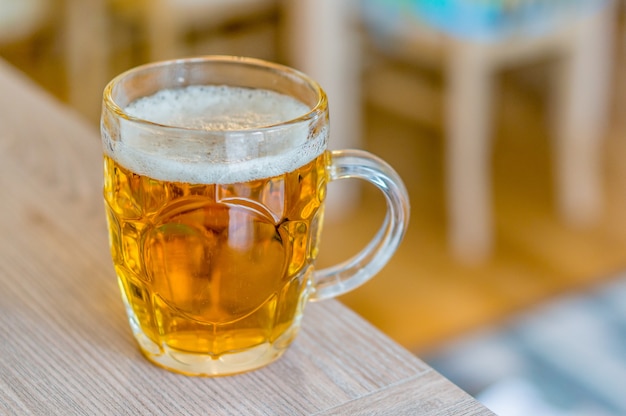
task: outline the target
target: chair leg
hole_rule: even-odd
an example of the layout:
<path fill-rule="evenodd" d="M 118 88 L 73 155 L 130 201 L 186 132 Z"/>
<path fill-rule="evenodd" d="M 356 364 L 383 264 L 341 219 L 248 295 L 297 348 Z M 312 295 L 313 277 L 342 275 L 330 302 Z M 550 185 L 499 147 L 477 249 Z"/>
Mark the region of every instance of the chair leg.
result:
<path fill-rule="evenodd" d="M 566 220 L 573 225 L 582 226 L 590 224 L 598 219 L 602 210 L 602 147 L 607 126 L 610 107 L 610 88 L 612 59 L 613 17 L 611 7 L 579 22 L 570 38 L 570 49 L 560 73 L 557 109 L 558 113 L 555 138 L 556 186 L 559 209 Z"/>
<path fill-rule="evenodd" d="M 108 44 L 109 26 L 105 0 L 96 0 L 87 2 L 80 0 L 68 0 L 65 4 L 64 15 L 65 23 L 65 55 L 67 75 L 68 102 L 90 120 L 95 121 L 99 120 L 102 98 L 102 92 L 110 76 L 109 71 L 109 49 Z"/>
<path fill-rule="evenodd" d="M 331 124 L 330 137 L 330 147 L 336 149 L 357 148 L 362 146 L 361 79 L 361 48 L 359 35 L 352 20 L 354 11 L 358 5 L 354 0 L 299 0 L 285 3 L 289 37 L 286 52 L 290 65 L 305 72 L 319 83 L 328 95 Z M 356 208 L 360 198 L 360 183 L 340 183 L 332 184 L 328 195 L 326 217 L 329 222 L 338 221 L 348 216 Z"/>
<path fill-rule="evenodd" d="M 150 51 L 149 56 L 151 61 L 157 61 L 177 58 L 180 55 L 185 55 L 183 46 L 181 41 L 180 26 L 180 22 L 174 7 L 168 0 L 155 0 L 146 10 L 143 22 L 149 42 Z"/>
<path fill-rule="evenodd" d="M 492 85 L 488 46 L 469 42 L 457 41 L 452 48 L 447 71 L 448 84 L 445 125 L 447 138 L 446 151 L 448 230 L 449 241 L 453 254 L 463 261 L 470 262 L 479 261 L 489 255 L 493 244 L 493 230 L 490 165 L 490 141 Z"/>

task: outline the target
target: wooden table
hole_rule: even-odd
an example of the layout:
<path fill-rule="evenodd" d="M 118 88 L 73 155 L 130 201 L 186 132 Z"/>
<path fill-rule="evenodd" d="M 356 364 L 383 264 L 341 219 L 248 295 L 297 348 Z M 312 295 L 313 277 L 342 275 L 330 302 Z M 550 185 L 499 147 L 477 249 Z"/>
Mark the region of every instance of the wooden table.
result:
<path fill-rule="evenodd" d="M 196 378 L 177 375 L 155 367 L 140 355 L 128 327 L 109 256 L 101 194 L 101 153 L 98 131 L 37 87 L 16 70 L 0 60 L 0 414 L 70 415 L 75 414 L 230 414 L 243 415 L 356 414 L 481 415 L 492 414 L 478 402 L 338 302 L 328 301 L 308 305 L 301 334 L 285 355 L 275 363 L 256 372 L 224 378 Z"/>

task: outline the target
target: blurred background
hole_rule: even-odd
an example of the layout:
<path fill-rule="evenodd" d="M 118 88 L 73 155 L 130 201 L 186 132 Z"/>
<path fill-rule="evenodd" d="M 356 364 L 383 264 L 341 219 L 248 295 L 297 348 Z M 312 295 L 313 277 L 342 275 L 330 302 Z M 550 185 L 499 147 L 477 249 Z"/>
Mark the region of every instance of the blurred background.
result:
<path fill-rule="evenodd" d="M 101 93 L 107 81 L 119 72 L 147 61 L 201 54 L 245 55 L 281 62 L 307 72 L 327 90 L 330 99 L 332 148 L 363 147 L 387 160 L 405 180 L 412 201 L 411 224 L 402 245 L 387 267 L 371 281 L 340 300 L 501 415 L 626 415 L 626 155 L 624 52 L 626 7 L 621 1 L 591 0 L 0 0 L 0 58 L 13 64 L 98 127 Z M 358 183 L 330 184 L 330 208 L 323 235 L 320 264 L 327 267 L 356 253 L 380 226 L 386 206 L 375 190 Z"/>

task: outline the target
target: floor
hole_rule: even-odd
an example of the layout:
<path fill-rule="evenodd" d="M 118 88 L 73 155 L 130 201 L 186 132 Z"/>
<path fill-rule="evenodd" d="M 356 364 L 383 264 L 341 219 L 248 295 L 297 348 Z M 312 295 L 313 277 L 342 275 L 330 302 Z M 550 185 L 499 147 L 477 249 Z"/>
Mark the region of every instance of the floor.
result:
<path fill-rule="evenodd" d="M 626 414 L 626 398 L 624 392 L 626 374 L 626 275 L 588 292 L 569 294 L 517 315 L 498 327 L 480 330 L 445 346 L 432 356 L 425 357 L 432 366 L 502 416 L 534 415 L 547 416 L 617 416 Z"/>
<path fill-rule="evenodd" d="M 504 408 L 500 414 L 597 415 L 626 414 L 626 405 L 620 392 L 610 388 L 624 386 L 626 309 L 621 301 L 626 295 L 626 282 L 621 274 L 626 271 L 626 164 L 622 161 L 626 151 L 626 129 L 619 117 L 626 94 L 622 78 L 615 77 L 616 111 L 605 145 L 604 213 L 597 223 L 581 230 L 566 225 L 555 209 L 550 141 L 546 111 L 546 64 L 497 75 L 500 88 L 495 115 L 492 166 L 496 242 L 493 254 L 483 262 L 468 265 L 455 259 L 447 249 L 443 167 L 443 134 L 440 121 L 440 77 L 427 75 L 426 89 L 432 94 L 424 98 L 424 83 L 414 77 L 410 69 L 392 62 L 394 71 L 387 84 L 377 81 L 380 73 L 367 74 L 366 85 L 364 147 L 390 162 L 405 180 L 412 202 L 410 228 L 399 250 L 377 277 L 340 299 L 402 345 L 419 355 L 448 377 L 495 408 L 502 397 L 525 398 L 521 414 Z M 331 265 L 357 252 L 376 230 L 382 218 L 384 205 L 376 191 L 362 186 L 360 204 L 340 221 L 327 222 L 322 238 L 320 266 Z M 24 69 L 39 83 L 63 100 L 65 86 L 56 55 L 47 61 L 51 66 L 31 65 L 32 43 L 0 48 L 0 55 Z M 406 108 L 425 108 L 426 114 L 407 114 Z M 601 379 L 610 382 L 599 388 Z M 393 104 L 384 98 L 394 97 Z M 472 370 L 479 364 L 481 371 Z"/>

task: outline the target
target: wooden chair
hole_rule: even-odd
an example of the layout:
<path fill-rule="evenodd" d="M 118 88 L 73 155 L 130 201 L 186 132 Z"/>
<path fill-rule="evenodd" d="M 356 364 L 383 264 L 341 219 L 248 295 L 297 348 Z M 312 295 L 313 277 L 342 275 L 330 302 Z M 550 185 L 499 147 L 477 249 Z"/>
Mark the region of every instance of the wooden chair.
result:
<path fill-rule="evenodd" d="M 551 54 L 560 58 L 559 74 L 554 78 L 554 100 L 555 178 L 559 211 L 573 225 L 586 225 L 598 219 L 602 209 L 602 181 L 601 152 L 609 110 L 615 4 L 607 0 L 580 12 L 557 15 L 540 30 L 522 25 L 501 36 L 465 36 L 409 18 L 404 14 L 397 14 L 394 21 L 382 22 L 376 19 L 390 17 L 380 10 L 365 16 L 366 26 L 394 56 L 429 59 L 428 52 L 435 51 L 444 68 L 446 83 L 444 116 L 446 185 L 449 244 L 453 253 L 464 261 L 481 261 L 492 251 L 494 231 L 491 196 L 491 175 L 490 170 L 493 76 L 500 69 L 517 65 Z"/>
<path fill-rule="evenodd" d="M 276 6 L 276 0 L 87 0 L 65 0 L 66 56 L 69 92 L 69 102 L 91 118 L 95 119 L 99 117 L 101 93 L 106 83 L 118 71 L 110 72 L 114 51 L 111 43 L 117 29 L 114 22 L 121 19 L 132 24 L 139 40 L 147 50 L 144 62 L 180 57 L 192 53 L 189 48 L 186 36 L 193 30 L 209 32 L 214 28 L 246 19 L 254 19 L 272 12 Z"/>

